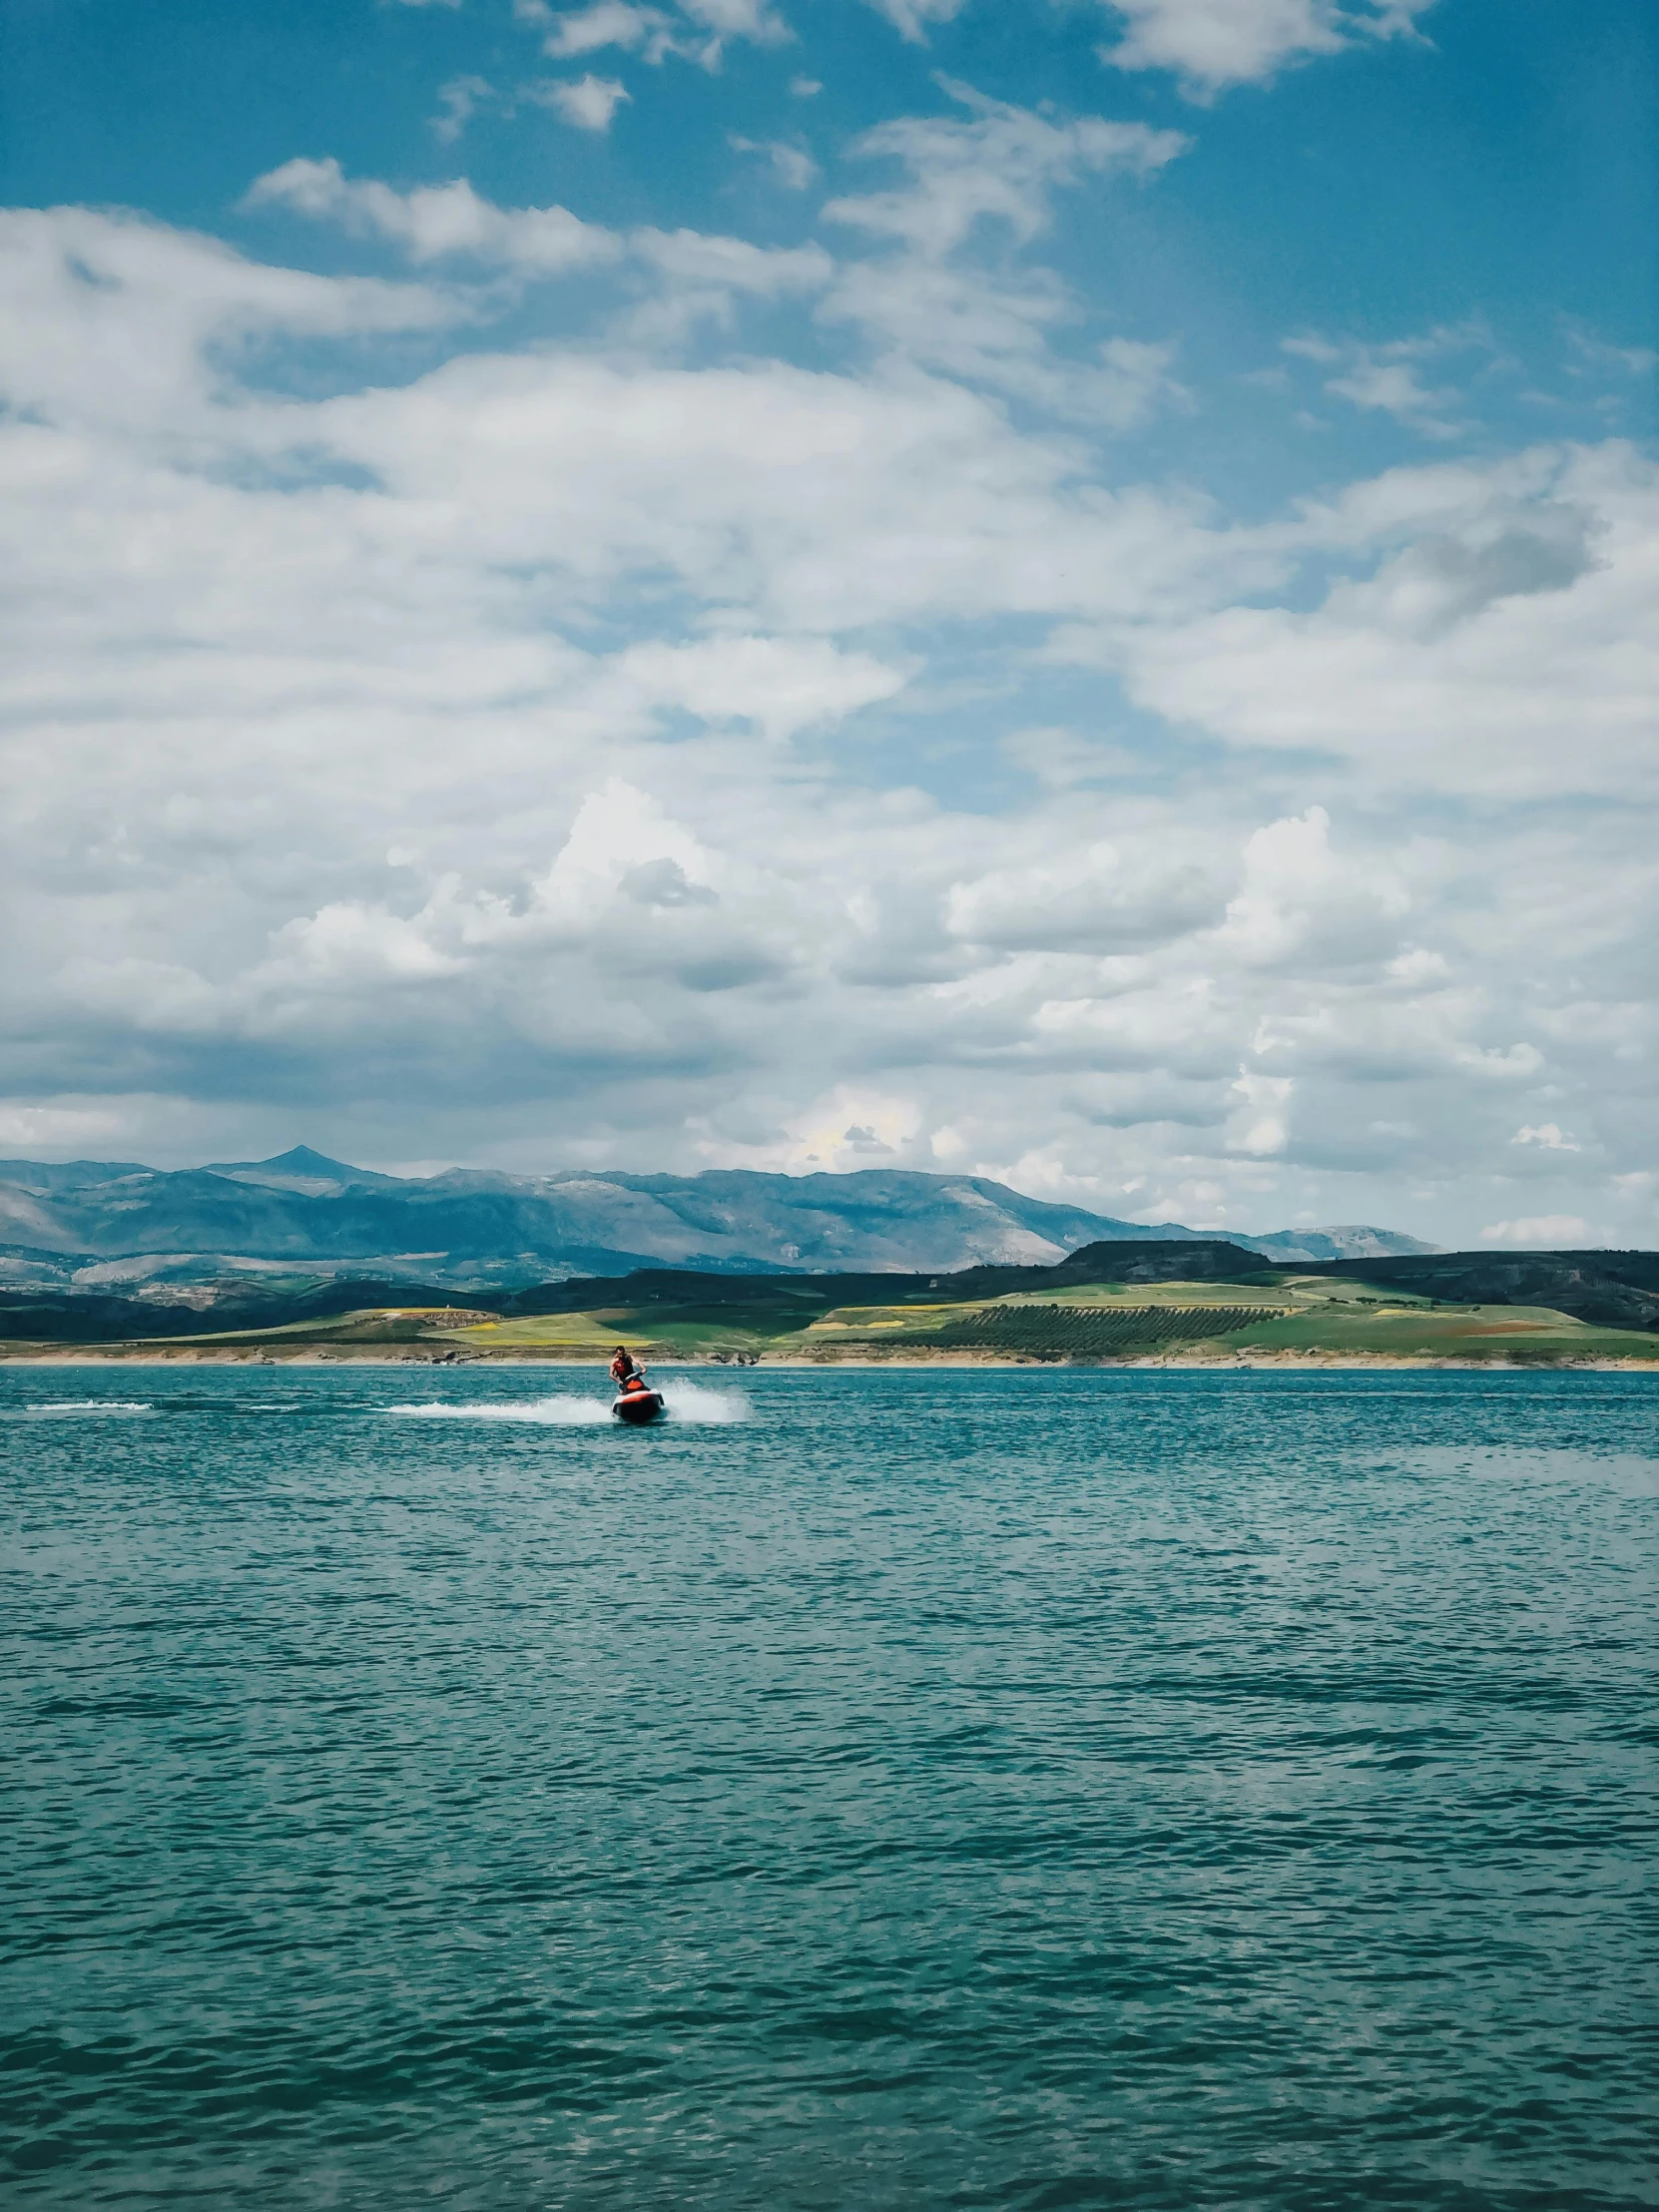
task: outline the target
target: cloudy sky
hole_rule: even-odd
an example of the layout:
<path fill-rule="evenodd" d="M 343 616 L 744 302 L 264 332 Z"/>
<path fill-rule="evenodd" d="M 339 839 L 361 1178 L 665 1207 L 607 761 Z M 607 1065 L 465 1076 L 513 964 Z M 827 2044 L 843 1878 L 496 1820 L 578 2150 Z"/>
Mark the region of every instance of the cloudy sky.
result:
<path fill-rule="evenodd" d="M 685 0 L 561 9 L 537 0 L 14 0 L 5 13 L 0 422 L 6 590 L 0 1151 L 183 1163 L 312 1144 L 379 1167 L 906 1167 L 982 1173 L 1131 1218 L 1241 1228 L 1372 1220 L 1441 1241 L 1659 1243 L 1657 1047 L 1659 22 L 1642 0 Z"/>

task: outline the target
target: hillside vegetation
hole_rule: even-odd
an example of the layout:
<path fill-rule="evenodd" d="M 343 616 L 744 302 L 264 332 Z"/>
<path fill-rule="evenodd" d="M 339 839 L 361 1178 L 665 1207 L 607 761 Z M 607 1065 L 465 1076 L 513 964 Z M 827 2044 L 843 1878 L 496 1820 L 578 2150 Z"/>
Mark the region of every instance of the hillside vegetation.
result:
<path fill-rule="evenodd" d="M 738 1275 L 655 1269 L 451 1301 L 428 1286 L 339 1282 L 218 1304 L 205 1313 L 128 1299 L 14 1293 L 0 1297 L 0 1355 L 27 1356 L 55 1348 L 187 1358 L 406 1358 L 422 1360 L 602 1360 L 620 1339 L 648 1361 L 1061 1361 L 1341 1359 L 1659 1362 L 1659 1254 L 1432 1255 L 1288 1268 L 1223 1241 L 1094 1242 L 1053 1266 L 986 1265 L 944 1274 Z"/>

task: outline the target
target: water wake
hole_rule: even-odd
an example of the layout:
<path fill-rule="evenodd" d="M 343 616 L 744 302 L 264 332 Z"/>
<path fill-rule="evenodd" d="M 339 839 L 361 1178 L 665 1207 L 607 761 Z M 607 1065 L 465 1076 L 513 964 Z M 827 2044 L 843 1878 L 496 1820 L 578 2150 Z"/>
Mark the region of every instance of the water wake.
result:
<path fill-rule="evenodd" d="M 150 1413 L 153 1409 L 151 1401 L 128 1401 L 93 1399 L 53 1400 L 7 1407 L 6 1412 L 14 1417 L 47 1417 L 65 1415 L 139 1415 Z"/>
<path fill-rule="evenodd" d="M 694 1424 L 737 1424 L 748 1420 L 751 1410 L 750 1402 L 742 1390 L 720 1389 L 687 1382 L 672 1382 L 661 1386 L 669 1415 L 672 1420 Z"/>
<path fill-rule="evenodd" d="M 433 1401 L 405 1406 L 382 1408 L 387 1412 L 410 1418 L 467 1420 L 561 1426 L 608 1422 L 610 1415 L 609 1399 L 558 1395 L 532 1400 L 455 1402 Z"/>
<path fill-rule="evenodd" d="M 557 1394 L 529 1400 L 434 1401 L 381 1409 L 403 1417 L 567 1426 L 610 1423 L 611 1398 Z M 676 1381 L 661 1385 L 670 1421 L 690 1425 L 731 1425 L 748 1420 L 751 1406 L 743 1392 Z"/>

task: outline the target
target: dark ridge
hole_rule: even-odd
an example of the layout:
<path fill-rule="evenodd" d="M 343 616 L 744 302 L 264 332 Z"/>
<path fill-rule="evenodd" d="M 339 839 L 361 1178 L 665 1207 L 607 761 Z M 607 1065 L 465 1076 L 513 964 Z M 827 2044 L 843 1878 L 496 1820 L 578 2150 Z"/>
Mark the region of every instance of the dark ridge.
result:
<path fill-rule="evenodd" d="M 1578 1252 L 1469 1252 L 1317 1263 L 1296 1268 L 1297 1275 L 1356 1278 L 1453 1303 L 1546 1306 L 1593 1326 L 1648 1331 L 1659 1330 L 1659 1252 L 1582 1251 Z"/>

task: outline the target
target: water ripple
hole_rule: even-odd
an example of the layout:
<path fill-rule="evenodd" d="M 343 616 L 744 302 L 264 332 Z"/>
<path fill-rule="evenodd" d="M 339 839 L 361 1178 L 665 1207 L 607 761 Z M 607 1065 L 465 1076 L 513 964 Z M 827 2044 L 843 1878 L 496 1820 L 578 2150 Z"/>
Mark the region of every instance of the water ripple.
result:
<path fill-rule="evenodd" d="M 626 2212 L 931 2212 L 948 2207 L 1262 2208 L 1262 2212 L 1630 2212 L 1659 2203 L 1659 1527 L 1654 1384 L 1625 1377 L 752 1374 L 745 1393 L 672 1379 L 663 1428 L 619 1430 L 604 1398 L 498 1371 L 445 1376 L 320 1369 L 290 1384 L 248 1373 L 93 1373 L 77 1400 L 37 1370 L 0 1372 L 0 2172 L 19 2207 L 624 2207 Z"/>

